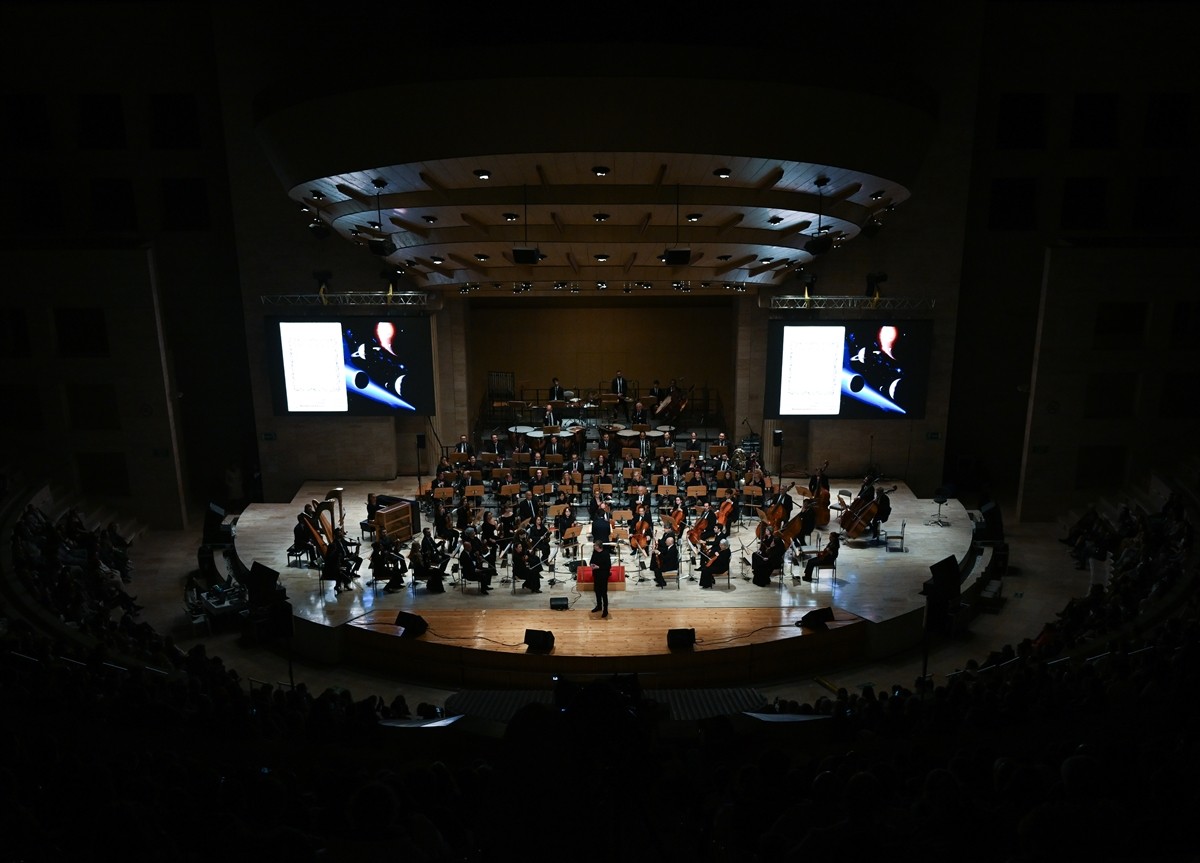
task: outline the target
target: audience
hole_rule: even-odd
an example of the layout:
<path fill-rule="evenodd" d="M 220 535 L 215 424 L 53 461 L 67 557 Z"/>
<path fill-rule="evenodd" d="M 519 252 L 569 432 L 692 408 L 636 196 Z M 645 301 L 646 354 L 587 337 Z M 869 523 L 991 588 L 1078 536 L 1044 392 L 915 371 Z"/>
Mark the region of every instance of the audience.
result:
<path fill-rule="evenodd" d="M 666 734 L 661 709 L 625 680 L 564 689 L 556 709 L 522 708 L 504 739 L 443 729 L 391 730 L 388 721 L 410 717 L 405 699 L 357 698 L 345 690 L 251 686 L 200 643 L 185 653 L 137 619 L 137 603 L 77 512 L 52 521 L 31 507 L 12 526 L 14 572 L 66 628 L 88 636 L 87 641 L 56 639 L 0 606 L 6 804 L 15 825 L 4 837 L 9 859 L 92 858 L 98 841 L 113 840 L 123 859 L 330 859 L 384 853 L 427 860 L 477 860 L 570 853 L 572 857 L 726 861 L 876 860 L 882 855 L 961 857 L 1011 863 L 1077 858 L 1091 861 L 1190 859 L 1197 758 L 1191 711 L 1200 641 L 1200 598 L 1190 510 L 1174 497 L 1157 513 L 1121 512 L 1113 525 L 1096 513 L 1068 544 L 1074 558 L 1081 541 L 1103 550 L 1109 578 L 1063 608 L 1042 632 L 987 653 L 938 686 L 931 679 L 834 693 L 811 704 L 777 702 L 766 710 L 824 718 L 822 722 L 737 726 L 728 718 L 700 723 L 694 735 Z M 512 823 L 557 805 L 564 811 L 513 838 Z M 113 662 L 132 655 L 147 667 Z M 597 804 L 605 826 L 595 830 Z"/>

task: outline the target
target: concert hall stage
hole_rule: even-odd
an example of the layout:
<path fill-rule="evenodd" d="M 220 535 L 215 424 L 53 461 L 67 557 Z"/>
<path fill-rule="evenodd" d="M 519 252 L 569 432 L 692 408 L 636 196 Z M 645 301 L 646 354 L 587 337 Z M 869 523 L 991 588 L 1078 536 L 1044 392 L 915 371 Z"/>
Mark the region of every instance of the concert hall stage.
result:
<path fill-rule="evenodd" d="M 488 596 L 479 595 L 476 583 L 457 585 L 447 578 L 445 594 L 430 594 L 421 586 L 389 594 L 370 586 L 369 561 L 360 569 L 360 589 L 336 595 L 331 583 L 318 581 L 318 570 L 287 561 L 297 515 L 306 501 L 323 500 L 331 488 L 342 485 L 347 537 L 358 538 L 368 491 L 414 499 L 417 479 L 401 477 L 389 482 L 306 482 L 290 504 L 251 504 L 237 519 L 235 547 L 242 564 L 260 563 L 279 572 L 295 617 L 293 649 L 310 659 L 402 674 L 443 687 L 539 688 L 550 685 L 552 675 L 582 676 L 637 673 L 659 688 L 705 685 L 758 684 L 888 655 L 921 642 L 925 601 L 921 591 L 933 564 L 951 555 L 961 561 L 971 547 L 973 522 L 956 499 L 941 505 L 942 524 L 931 523 L 939 511 L 935 501 L 915 498 L 902 482 L 891 495 L 892 515 L 885 527 L 897 538 L 904 522 L 903 552 L 861 539 L 843 542 L 835 573 L 823 572 L 818 582 L 802 582 L 800 568 L 789 562 L 770 587 L 756 587 L 750 580 L 750 567 L 740 562 L 756 549 L 757 515 L 748 515 L 732 532 L 733 563 L 729 577 L 708 591 L 698 588 L 699 568 L 690 566 L 685 543 L 678 587 L 657 588 L 625 547 L 620 557 L 628 575 L 625 591 L 610 591 L 610 617 L 590 613 L 594 596 L 578 590 L 563 562 L 544 575 L 540 595 L 500 582 L 509 570 L 500 569 Z M 555 644 L 550 652 L 536 652 L 524 645 L 526 630 L 552 631 Z M 418 637 L 405 637 L 396 615 L 402 611 L 421 616 L 429 629 Z M 666 642 L 669 629 L 694 629 L 695 647 L 671 650 Z M 815 609 L 830 609 L 834 616 L 825 629 L 798 626 L 802 617 Z M 829 529 L 838 530 L 836 513 L 828 526 L 813 535 L 824 547 Z M 834 480 L 831 488 L 857 491 L 859 480 Z M 551 610 L 551 598 L 566 598 L 567 610 Z M 361 555 L 369 559 L 370 541 L 363 540 Z"/>

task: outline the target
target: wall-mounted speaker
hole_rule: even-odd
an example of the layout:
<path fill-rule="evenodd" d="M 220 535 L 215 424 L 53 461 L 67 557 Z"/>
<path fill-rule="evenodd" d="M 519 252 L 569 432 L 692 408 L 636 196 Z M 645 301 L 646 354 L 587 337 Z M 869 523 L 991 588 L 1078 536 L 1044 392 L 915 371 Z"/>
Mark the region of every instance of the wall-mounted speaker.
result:
<path fill-rule="evenodd" d="M 780 429 L 774 429 L 772 435 L 774 447 L 781 447 L 783 443 L 783 431 Z"/>
<path fill-rule="evenodd" d="M 552 631 L 530 629 L 526 629 L 523 643 L 528 646 L 530 651 L 547 652 L 553 649 L 555 641 Z"/>
<path fill-rule="evenodd" d="M 395 622 L 395 626 L 402 627 L 401 638 L 417 638 L 424 634 L 428 629 L 428 625 L 424 618 L 419 615 L 402 610 L 398 614 Z"/>
<path fill-rule="evenodd" d="M 803 615 L 800 621 L 800 626 L 805 628 L 825 630 L 828 623 L 834 621 L 834 614 L 831 607 L 820 607 L 810 611 Z"/>
<path fill-rule="evenodd" d="M 667 644 L 669 649 L 676 650 L 680 650 L 691 649 L 695 643 L 695 629 L 669 629 L 667 636 Z"/>
<path fill-rule="evenodd" d="M 685 266 L 690 263 L 691 251 L 685 248 L 678 248 L 676 249 L 666 249 L 664 254 L 665 264 L 669 266 Z"/>
<path fill-rule="evenodd" d="M 536 248 L 518 248 L 513 248 L 512 252 L 514 263 L 521 265 L 534 265 L 538 263 L 540 259 L 540 251 Z"/>

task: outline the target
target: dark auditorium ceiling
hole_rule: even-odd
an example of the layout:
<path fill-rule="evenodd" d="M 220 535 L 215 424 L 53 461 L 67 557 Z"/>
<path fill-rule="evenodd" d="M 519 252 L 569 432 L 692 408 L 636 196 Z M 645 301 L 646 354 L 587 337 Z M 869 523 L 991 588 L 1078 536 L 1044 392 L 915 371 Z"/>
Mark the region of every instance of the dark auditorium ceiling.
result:
<path fill-rule="evenodd" d="M 779 288 L 819 254 L 836 255 L 845 244 L 862 243 L 900 217 L 925 151 L 936 111 L 915 92 L 885 81 L 840 82 L 837 89 L 746 72 L 736 77 L 680 77 L 667 52 L 629 74 L 498 74 L 482 49 L 451 79 L 376 86 L 350 86 L 318 93 L 298 85 L 259 95 L 258 134 L 288 196 L 310 211 L 297 217 L 325 242 L 351 242 L 403 272 L 417 289 L 462 292 L 498 288 L 550 297 L 555 291 L 664 292 L 684 289 L 698 293 Z M 597 46 L 569 46 L 574 59 Z"/>

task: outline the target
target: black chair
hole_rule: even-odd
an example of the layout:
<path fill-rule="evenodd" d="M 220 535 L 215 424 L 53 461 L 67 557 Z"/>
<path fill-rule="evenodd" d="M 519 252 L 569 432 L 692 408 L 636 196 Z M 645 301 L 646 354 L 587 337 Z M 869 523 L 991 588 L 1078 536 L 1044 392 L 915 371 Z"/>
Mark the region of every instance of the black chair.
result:
<path fill-rule="evenodd" d="M 933 518 L 927 522 L 927 526 L 949 526 L 950 521 L 943 517 L 941 509 L 944 504 L 948 502 L 948 494 L 946 488 L 938 488 L 935 492 L 934 501 L 938 506 L 937 512 Z"/>

